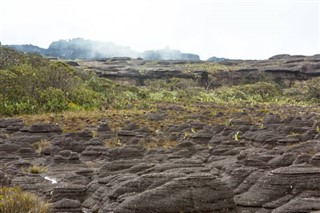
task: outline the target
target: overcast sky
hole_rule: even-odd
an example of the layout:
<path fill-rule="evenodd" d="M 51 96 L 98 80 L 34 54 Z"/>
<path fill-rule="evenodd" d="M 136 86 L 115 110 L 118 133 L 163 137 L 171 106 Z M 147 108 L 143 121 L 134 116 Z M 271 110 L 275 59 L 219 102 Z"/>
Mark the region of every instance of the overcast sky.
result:
<path fill-rule="evenodd" d="M 226 0 L 222 1 L 214 0 L 1 0 L 0 11 L 0 39 L 3 44 L 32 44 L 47 48 L 51 42 L 61 39 L 69 39 L 78 37 L 106 42 L 111 41 L 117 44 L 128 46 L 135 50 L 141 51 L 149 49 L 159 49 L 168 47 L 198 54 L 204 59 L 212 56 L 232 58 L 253 59 L 263 59 L 279 53 L 312 55 L 320 52 L 320 15 L 320 0 L 272 0 L 266 1 L 262 0 L 238 1 Z"/>

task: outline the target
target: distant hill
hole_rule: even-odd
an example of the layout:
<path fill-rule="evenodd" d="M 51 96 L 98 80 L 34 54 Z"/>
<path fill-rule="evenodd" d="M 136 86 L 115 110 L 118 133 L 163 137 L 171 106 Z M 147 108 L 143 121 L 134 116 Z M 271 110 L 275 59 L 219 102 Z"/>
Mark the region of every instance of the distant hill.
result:
<path fill-rule="evenodd" d="M 199 55 L 188 53 L 182 53 L 178 50 L 175 50 L 167 48 L 166 49 L 154 50 L 150 50 L 144 51 L 140 57 L 141 57 L 148 60 L 186 60 L 199 61 L 200 59 Z"/>
<path fill-rule="evenodd" d="M 29 44 L 25 44 L 27 45 L 7 45 L 7 46 L 12 48 L 18 51 L 28 53 L 37 53 L 43 55 L 45 55 L 47 51 L 47 49 L 41 48 L 40 47 Z"/>
<path fill-rule="evenodd" d="M 80 38 L 76 38 L 69 40 L 61 40 L 52 42 L 47 50 L 47 55 L 54 57 L 69 59 L 97 59 L 115 57 L 125 56 L 130 57 L 137 57 L 139 53 L 135 51 L 128 47 L 117 45 L 111 42 L 106 43 L 97 41 L 88 40 Z"/>
<path fill-rule="evenodd" d="M 65 59 L 99 59 L 115 57 L 130 57 L 135 58 L 140 57 L 149 60 L 200 60 L 200 56 L 195 54 L 189 53 L 183 53 L 178 50 L 170 49 L 169 48 L 157 50 L 148 50 L 141 53 L 131 49 L 130 47 L 118 45 L 111 42 L 102 42 L 89 40 L 81 38 L 73 38 L 75 39 L 63 40 L 55 41 L 51 43 L 48 49 L 41 48 L 33 45 L 6 45 L 8 46 L 22 52 L 33 53 L 37 53 L 43 55 L 43 56 L 54 57 Z"/>
<path fill-rule="evenodd" d="M 208 58 L 207 61 L 212 62 L 218 62 L 223 61 L 228 59 L 224 58 L 220 58 L 218 57 L 215 56 Z"/>

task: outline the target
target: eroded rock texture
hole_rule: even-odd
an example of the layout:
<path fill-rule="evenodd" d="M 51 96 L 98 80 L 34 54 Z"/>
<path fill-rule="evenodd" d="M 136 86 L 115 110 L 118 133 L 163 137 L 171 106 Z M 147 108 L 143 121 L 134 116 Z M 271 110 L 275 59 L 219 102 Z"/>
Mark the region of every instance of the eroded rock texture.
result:
<path fill-rule="evenodd" d="M 0 119 L 0 165 L 0 185 L 7 186 L 17 185 L 26 190 L 34 192 L 53 203 L 53 212 L 113 212 L 117 213 L 182 212 L 235 212 L 239 213 L 258 212 L 313 212 L 320 211 L 320 150 L 319 134 L 317 128 L 320 118 L 317 114 L 305 114 L 283 118 L 273 114 L 266 114 L 260 125 L 239 117 L 224 125 L 214 125 L 192 121 L 182 124 L 172 124 L 163 128 L 162 136 L 176 141 L 177 145 L 172 148 L 146 148 L 145 143 L 151 143 L 157 136 L 146 126 L 142 127 L 132 122 L 114 132 L 105 123 L 95 128 L 72 133 L 63 133 L 58 126 L 51 124 L 36 124 L 27 127 L 18 119 Z M 35 164 L 46 169 L 40 174 L 30 173 L 27 168 Z M 105 140 L 121 140 L 120 146 L 111 147 L 105 146 Z M 158 117 L 148 114 L 144 115 L 151 118 Z"/>

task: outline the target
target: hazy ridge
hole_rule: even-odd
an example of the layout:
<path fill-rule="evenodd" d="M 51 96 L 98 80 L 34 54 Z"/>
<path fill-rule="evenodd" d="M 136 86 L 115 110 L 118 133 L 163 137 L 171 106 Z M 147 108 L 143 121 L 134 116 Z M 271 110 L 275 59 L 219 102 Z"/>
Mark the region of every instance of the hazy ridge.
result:
<path fill-rule="evenodd" d="M 40 54 L 44 56 L 61 58 L 62 59 L 99 59 L 115 57 L 129 57 L 136 58 L 140 57 L 147 60 L 180 60 L 195 61 L 199 61 L 200 59 L 199 55 L 192 53 L 183 53 L 179 50 L 167 48 L 155 50 L 148 50 L 141 52 L 134 50 L 127 46 L 118 45 L 112 42 L 104 42 L 96 41 L 80 38 L 74 38 L 72 39 L 55 41 L 51 43 L 47 49 L 43 48 L 33 45 L 29 44 L 23 45 L 6 45 L 19 51 L 30 53 L 36 53 Z M 219 60 L 221 58 L 216 58 Z"/>

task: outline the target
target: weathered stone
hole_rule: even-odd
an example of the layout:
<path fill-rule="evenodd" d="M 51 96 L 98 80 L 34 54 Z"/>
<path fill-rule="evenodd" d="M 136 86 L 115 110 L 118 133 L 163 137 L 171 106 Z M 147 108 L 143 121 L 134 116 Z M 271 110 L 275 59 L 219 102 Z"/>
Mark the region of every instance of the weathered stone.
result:
<path fill-rule="evenodd" d="M 86 195 L 86 187 L 85 185 L 67 184 L 64 184 L 56 186 L 53 189 L 52 196 L 52 200 L 55 202 L 64 199 L 64 198 L 69 199 L 77 200 L 81 202 L 83 202 Z"/>
<path fill-rule="evenodd" d="M 228 209 L 230 213 L 235 207 L 232 193 L 228 187 L 220 180 L 215 176 L 204 174 L 191 175 L 193 176 L 177 178 L 163 185 L 150 190 L 145 191 L 135 196 L 131 196 L 115 208 L 115 212 L 123 213 L 138 212 L 193 212 L 222 212 Z"/>
<path fill-rule="evenodd" d="M 48 133 L 52 132 L 57 133 L 61 133 L 62 131 L 60 127 L 56 125 L 53 124 L 41 123 L 37 124 L 32 124 L 34 125 L 30 126 L 29 131 L 31 133 Z"/>
<path fill-rule="evenodd" d="M 251 187 L 248 191 L 242 194 L 235 197 L 235 200 L 238 205 L 256 207 L 261 207 L 265 204 L 272 201 L 284 196 L 289 192 L 296 194 L 298 194 L 302 191 L 307 190 L 319 190 L 320 188 L 318 183 L 320 180 L 320 168 L 315 167 L 301 166 L 292 166 L 290 167 L 282 167 L 278 169 L 272 171 L 259 179 L 257 183 Z M 306 183 L 306 176 L 308 180 Z"/>
<path fill-rule="evenodd" d="M 274 168 L 289 166 L 295 161 L 296 157 L 297 156 L 293 153 L 284 153 L 284 154 L 277 157 L 269 161 L 268 164 Z"/>
<path fill-rule="evenodd" d="M 292 212 L 311 212 L 320 211 L 320 198 L 316 198 L 313 197 L 309 198 L 298 198 L 290 200 L 289 202 L 282 206 L 277 208 L 273 211 L 272 211 L 273 213 Z"/>
<path fill-rule="evenodd" d="M 21 119 L 11 118 L 3 118 L 5 119 L 0 119 L 0 128 L 6 128 L 12 126 L 18 126 L 22 127 L 24 125 L 22 120 Z"/>
<path fill-rule="evenodd" d="M 264 125 L 265 126 L 272 124 L 277 124 L 281 123 L 281 119 L 279 115 L 271 114 L 269 114 L 264 117 L 262 122 Z"/>
<path fill-rule="evenodd" d="M 310 164 L 314 166 L 320 167 L 320 153 L 315 154 L 312 158 L 311 157 Z"/>
<path fill-rule="evenodd" d="M 77 212 L 75 213 L 81 212 L 81 205 L 80 201 L 76 200 L 68 199 L 69 198 L 66 198 L 62 199 L 53 203 L 52 205 L 53 209 L 52 210 L 53 212 L 66 213 Z"/>

